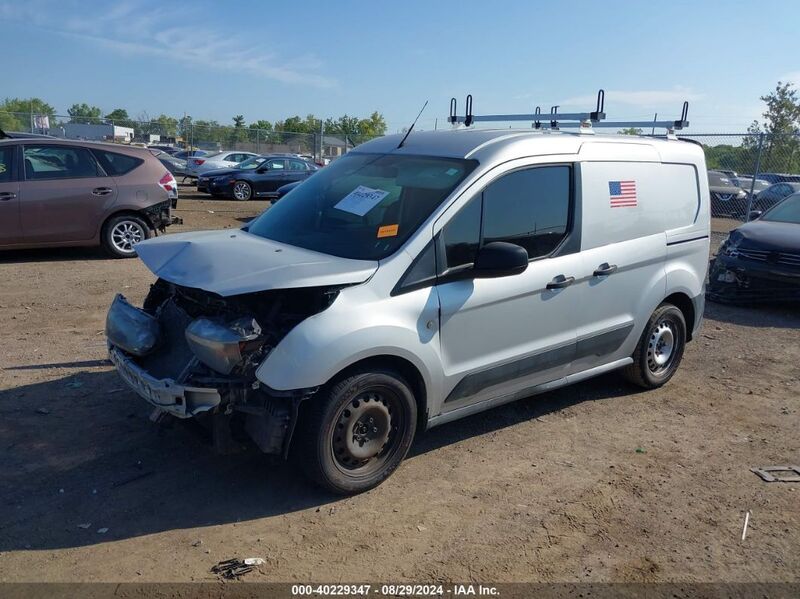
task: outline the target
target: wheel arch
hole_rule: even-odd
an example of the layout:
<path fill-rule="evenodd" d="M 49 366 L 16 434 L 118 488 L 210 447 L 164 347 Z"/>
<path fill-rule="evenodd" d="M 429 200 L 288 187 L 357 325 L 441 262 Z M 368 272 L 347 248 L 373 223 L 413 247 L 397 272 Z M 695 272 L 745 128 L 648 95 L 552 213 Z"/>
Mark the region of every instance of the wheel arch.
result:
<path fill-rule="evenodd" d="M 102 221 L 95 237 L 102 243 L 102 236 L 108 223 L 114 218 L 121 216 L 134 216 L 142 220 L 147 223 L 152 231 L 156 230 L 152 222 L 144 212 L 129 208 L 124 208 L 115 210 L 107 215 Z"/>
<path fill-rule="evenodd" d="M 386 369 L 396 371 L 409 384 L 417 404 L 417 427 L 424 429 L 427 425 L 428 390 L 423 375 L 414 363 L 403 357 L 393 354 L 380 354 L 362 358 L 343 368 L 333 376 L 325 383 L 324 387 L 328 387 L 358 371 L 373 369 L 377 370 Z"/>
<path fill-rule="evenodd" d="M 691 298 L 685 292 L 675 292 L 665 298 L 662 303 L 669 303 L 677 307 L 682 313 L 686 322 L 687 328 L 687 342 L 692 340 L 695 324 L 696 313 L 694 304 Z"/>

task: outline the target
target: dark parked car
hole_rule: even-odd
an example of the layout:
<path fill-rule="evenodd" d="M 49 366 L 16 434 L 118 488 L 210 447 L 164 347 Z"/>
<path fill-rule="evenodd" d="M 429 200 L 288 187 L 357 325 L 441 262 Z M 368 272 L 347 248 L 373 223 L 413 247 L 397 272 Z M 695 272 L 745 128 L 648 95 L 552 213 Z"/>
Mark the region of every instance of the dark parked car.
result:
<path fill-rule="evenodd" d="M 735 185 L 727 175 L 719 171 L 709 170 L 708 175 L 709 189 L 711 200 L 711 212 L 712 216 L 720 216 L 727 215 L 734 216 L 745 213 L 747 207 L 747 193 L 739 187 Z"/>
<path fill-rule="evenodd" d="M 190 157 L 199 156 L 204 156 L 210 153 L 210 152 L 203 150 L 182 150 L 172 154 L 176 158 L 186 160 Z"/>
<path fill-rule="evenodd" d="M 800 300 L 800 192 L 785 199 L 761 215 L 754 213 L 758 218 L 733 230 L 721 246 L 710 270 L 707 297 L 713 301 L 734 303 Z"/>
<path fill-rule="evenodd" d="M 738 175 L 738 176 L 731 178 L 731 182 L 745 191 L 749 195 L 751 188 L 752 188 L 754 197 L 757 197 L 759 193 L 771 185 L 766 181 L 762 179 L 754 179 L 750 176 L 742 175 Z"/>
<path fill-rule="evenodd" d="M 209 193 L 216 197 L 224 197 L 227 192 L 219 187 L 215 184 L 212 189 L 211 183 L 221 177 L 238 171 L 255 170 L 266 160 L 277 156 L 271 155 L 263 155 L 250 158 L 234 166 L 225 168 L 215 169 L 202 174 L 197 179 L 197 191 L 202 192 Z"/>
<path fill-rule="evenodd" d="M 173 176 L 147 149 L 119 145 L 40 138 L 0 140 L 0 249 L 19 249 L 33 247 L 79 246 L 101 245 L 114 257 L 136 256 L 134 245 L 177 221 L 171 216 L 172 198 L 177 196 L 177 185 Z"/>
<path fill-rule="evenodd" d="M 159 150 L 168 154 L 173 155 L 181 151 L 181 148 L 175 146 L 165 145 L 148 145 L 148 149 Z"/>
<path fill-rule="evenodd" d="M 766 211 L 773 206 L 785 198 L 797 192 L 800 192 L 800 182 L 782 182 L 771 185 L 759 193 L 752 203 L 751 209 L 754 210 Z"/>
<path fill-rule="evenodd" d="M 272 201 L 273 204 L 282 198 L 288 193 L 292 190 L 300 185 L 303 181 L 294 181 L 296 182 L 289 183 L 278 188 L 275 196 Z"/>
<path fill-rule="evenodd" d="M 152 146 L 148 148 L 153 155 L 170 171 L 176 179 L 188 177 L 187 165 L 187 161 L 182 159 L 176 158 L 168 153 L 154 148 Z"/>
<path fill-rule="evenodd" d="M 758 177 L 772 184 L 784 182 L 800 182 L 800 175 L 796 174 L 786 173 L 759 173 Z"/>
<path fill-rule="evenodd" d="M 228 197 L 243 201 L 255 198 L 276 198 L 278 188 L 292 182 L 304 180 L 320 168 L 313 163 L 296 157 L 270 156 L 253 158 L 253 162 L 262 159 L 260 163 L 254 165 L 251 161 L 246 161 L 240 165 L 241 168 L 215 170 L 204 174 L 198 180 L 198 190 L 207 192 L 217 196 Z"/>

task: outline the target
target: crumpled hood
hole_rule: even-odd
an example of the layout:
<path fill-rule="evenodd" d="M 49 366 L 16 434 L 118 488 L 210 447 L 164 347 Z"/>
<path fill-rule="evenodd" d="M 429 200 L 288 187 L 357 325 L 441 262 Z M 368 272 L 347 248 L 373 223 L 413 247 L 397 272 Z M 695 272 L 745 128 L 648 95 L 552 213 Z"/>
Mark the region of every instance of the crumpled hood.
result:
<path fill-rule="evenodd" d="M 243 230 L 202 231 L 161 236 L 137 244 L 135 248 L 139 257 L 152 272 L 166 281 L 183 286 L 200 289 L 225 296 L 268 290 L 352 284 L 365 282 L 378 268 L 378 261 L 363 261 L 337 257 L 283 244 L 253 235 Z"/>
<path fill-rule="evenodd" d="M 741 247 L 746 248 L 794 252 L 800 253 L 800 224 L 755 220 L 741 226 L 734 231 L 735 235 L 741 238 Z"/>

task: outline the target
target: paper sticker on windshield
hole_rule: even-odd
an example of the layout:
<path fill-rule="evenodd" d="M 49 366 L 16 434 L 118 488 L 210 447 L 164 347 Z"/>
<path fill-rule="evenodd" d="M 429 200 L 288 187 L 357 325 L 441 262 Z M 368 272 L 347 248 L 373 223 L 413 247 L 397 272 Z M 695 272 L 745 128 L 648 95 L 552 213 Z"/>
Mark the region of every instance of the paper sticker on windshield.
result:
<path fill-rule="evenodd" d="M 377 234 L 377 238 L 393 237 L 398 235 L 399 227 L 398 223 L 391 225 L 387 225 L 379 227 Z"/>
<path fill-rule="evenodd" d="M 6 165 L 2 163 L 0 163 L 0 173 L 2 173 L 6 172 Z"/>
<path fill-rule="evenodd" d="M 451 176 L 452 176 L 459 173 L 459 169 L 453 168 L 449 168 L 445 173 L 446 175 Z"/>
<path fill-rule="evenodd" d="M 339 201 L 334 208 L 360 216 L 364 216 L 389 194 L 389 192 L 377 189 L 373 189 L 365 186 L 359 185 L 358 187 Z"/>

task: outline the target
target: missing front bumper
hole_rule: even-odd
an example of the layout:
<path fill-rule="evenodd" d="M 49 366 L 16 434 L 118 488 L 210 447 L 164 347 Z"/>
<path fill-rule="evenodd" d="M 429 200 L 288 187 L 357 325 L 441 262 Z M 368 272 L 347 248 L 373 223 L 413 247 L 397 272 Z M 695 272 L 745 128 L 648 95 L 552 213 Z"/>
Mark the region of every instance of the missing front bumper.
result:
<path fill-rule="evenodd" d="M 217 407 L 221 402 L 221 397 L 218 391 L 212 388 L 194 387 L 181 385 L 170 379 L 157 379 L 146 372 L 131 359 L 127 357 L 117 348 L 112 345 L 109 349 L 109 358 L 116 368 L 120 376 L 133 390 L 150 404 L 172 415 L 182 419 L 188 418 Z"/>

